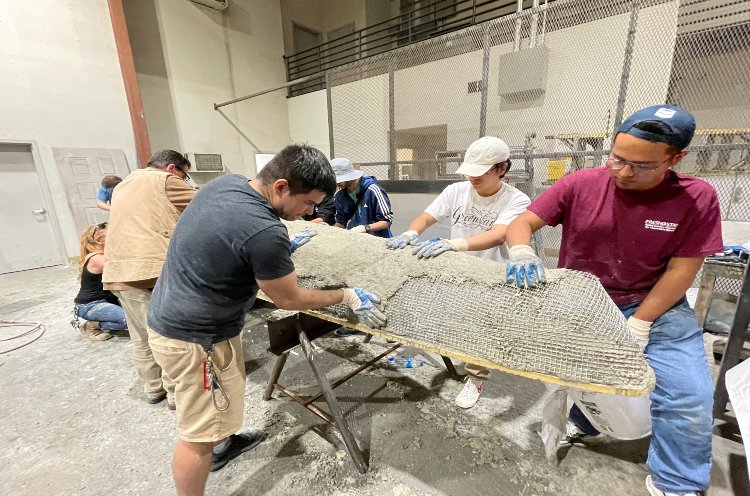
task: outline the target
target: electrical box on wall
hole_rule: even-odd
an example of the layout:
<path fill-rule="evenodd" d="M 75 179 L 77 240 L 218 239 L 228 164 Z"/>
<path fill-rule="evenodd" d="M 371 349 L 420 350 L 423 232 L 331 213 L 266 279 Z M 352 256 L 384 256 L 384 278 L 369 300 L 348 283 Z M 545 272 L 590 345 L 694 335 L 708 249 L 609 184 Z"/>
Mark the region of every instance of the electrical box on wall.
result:
<path fill-rule="evenodd" d="M 220 154 L 200 153 L 186 153 L 185 156 L 191 163 L 191 172 L 211 172 L 213 173 L 224 172 L 224 167 L 221 155 Z"/>
<path fill-rule="evenodd" d="M 513 99 L 519 96 L 537 97 L 543 94 L 546 90 L 549 59 L 549 49 L 545 46 L 539 46 L 532 48 L 526 49 L 501 55 L 499 62 L 498 94 L 504 98 Z"/>

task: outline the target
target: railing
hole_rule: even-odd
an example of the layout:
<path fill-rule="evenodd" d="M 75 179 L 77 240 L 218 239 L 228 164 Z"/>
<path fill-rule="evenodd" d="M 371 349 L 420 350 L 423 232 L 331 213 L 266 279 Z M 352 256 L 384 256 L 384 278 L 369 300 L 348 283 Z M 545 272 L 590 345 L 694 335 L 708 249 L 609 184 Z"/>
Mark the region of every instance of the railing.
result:
<path fill-rule="evenodd" d="M 321 73 L 336 67 L 397 48 L 515 12 L 517 8 L 517 0 L 478 0 L 464 1 L 436 0 L 431 3 L 400 15 L 332 40 L 312 48 L 284 57 L 288 81 L 317 74 L 321 75 L 305 82 L 290 87 L 288 95 L 292 97 L 325 88 L 325 78 Z M 523 4 L 524 9 L 532 6 L 532 0 L 525 0 Z"/>

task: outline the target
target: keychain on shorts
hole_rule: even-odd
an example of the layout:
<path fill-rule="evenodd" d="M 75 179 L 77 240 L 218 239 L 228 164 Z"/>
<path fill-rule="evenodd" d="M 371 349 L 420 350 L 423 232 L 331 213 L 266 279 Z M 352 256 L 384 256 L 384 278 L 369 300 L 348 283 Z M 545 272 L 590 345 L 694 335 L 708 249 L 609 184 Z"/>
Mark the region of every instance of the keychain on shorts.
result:
<path fill-rule="evenodd" d="M 228 409 L 230 402 L 228 397 L 218 380 L 214 369 L 214 365 L 212 359 L 212 349 L 206 349 L 206 357 L 203 364 L 203 383 L 204 389 L 209 390 L 211 395 L 214 406 L 218 411 L 224 411 Z M 216 398 L 216 389 L 218 389 L 224 401 L 224 407 L 219 407 Z"/>

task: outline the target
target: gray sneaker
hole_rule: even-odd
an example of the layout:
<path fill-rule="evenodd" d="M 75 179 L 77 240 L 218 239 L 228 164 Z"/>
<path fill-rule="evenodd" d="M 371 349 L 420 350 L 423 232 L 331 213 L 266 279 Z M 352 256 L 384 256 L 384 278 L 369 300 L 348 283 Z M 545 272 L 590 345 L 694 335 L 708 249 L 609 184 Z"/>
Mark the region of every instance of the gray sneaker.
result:
<path fill-rule="evenodd" d="M 587 434 L 574 423 L 568 419 L 566 426 L 566 430 L 565 437 L 560 442 L 560 446 L 570 446 L 574 444 L 594 445 L 602 442 L 606 440 L 606 435 L 600 433 L 595 435 Z"/>
<path fill-rule="evenodd" d="M 265 432 L 253 429 L 245 433 L 229 435 L 229 444 L 222 449 L 217 451 L 215 447 L 212 457 L 210 471 L 213 472 L 222 468 L 232 459 L 247 451 L 252 449 L 266 439 L 267 435 Z"/>

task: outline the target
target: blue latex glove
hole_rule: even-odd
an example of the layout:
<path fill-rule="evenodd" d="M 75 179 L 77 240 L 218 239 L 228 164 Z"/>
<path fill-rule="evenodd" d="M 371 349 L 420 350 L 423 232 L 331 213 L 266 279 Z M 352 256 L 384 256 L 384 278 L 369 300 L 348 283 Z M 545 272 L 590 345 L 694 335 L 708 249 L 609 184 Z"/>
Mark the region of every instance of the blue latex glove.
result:
<path fill-rule="evenodd" d="M 540 283 L 546 283 L 546 278 L 544 266 L 541 260 L 536 254 L 531 246 L 527 245 L 517 245 L 510 248 L 510 258 L 506 267 L 506 283 L 513 284 L 519 287 L 532 287 Z"/>
<path fill-rule="evenodd" d="M 448 240 L 437 237 L 433 237 L 416 245 L 412 253 L 419 258 L 428 258 L 437 256 L 448 251 L 466 251 L 468 248 L 468 243 L 463 238 L 459 238 L 452 240 Z"/>
<path fill-rule="evenodd" d="M 376 329 L 384 325 L 386 321 L 386 316 L 375 305 L 381 302 L 380 298 L 376 295 L 370 292 L 360 288 L 342 288 L 344 295 L 342 302 L 350 307 L 358 319 L 359 323 L 371 328 Z"/>
<path fill-rule="evenodd" d="M 290 248 L 292 252 L 296 251 L 300 247 L 305 244 L 309 242 L 310 238 L 318 234 L 317 232 L 311 229 L 306 229 L 296 233 L 293 237 L 290 242 Z"/>
<path fill-rule="evenodd" d="M 396 237 L 388 238 L 386 241 L 386 247 L 392 250 L 405 248 L 408 245 L 414 245 L 418 237 L 418 233 L 414 231 L 407 231 Z"/>

